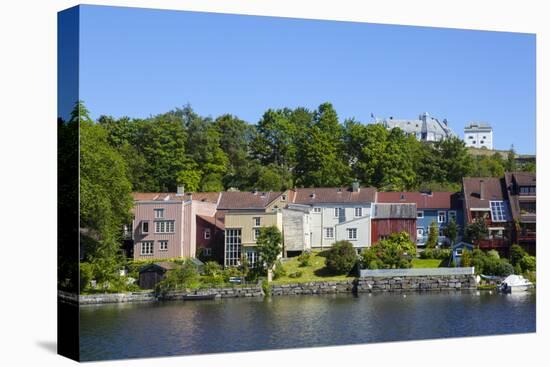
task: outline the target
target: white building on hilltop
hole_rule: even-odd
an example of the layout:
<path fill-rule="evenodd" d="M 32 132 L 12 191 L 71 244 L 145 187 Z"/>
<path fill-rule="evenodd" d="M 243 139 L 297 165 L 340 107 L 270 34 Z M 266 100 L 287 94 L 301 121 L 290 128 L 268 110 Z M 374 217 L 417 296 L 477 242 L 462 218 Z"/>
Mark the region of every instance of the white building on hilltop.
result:
<path fill-rule="evenodd" d="M 464 140 L 467 147 L 481 148 L 485 148 L 491 150 L 493 149 L 493 129 L 489 124 L 485 123 L 471 123 L 464 128 Z"/>
<path fill-rule="evenodd" d="M 404 131 L 408 135 L 412 135 L 421 141 L 439 141 L 456 135 L 449 127 L 446 118 L 441 121 L 432 117 L 427 113 L 422 113 L 417 120 L 409 120 L 395 119 L 391 117 L 388 119 L 378 120 L 377 118 L 376 122 L 381 124 L 388 129 L 392 129 L 397 127 Z"/>

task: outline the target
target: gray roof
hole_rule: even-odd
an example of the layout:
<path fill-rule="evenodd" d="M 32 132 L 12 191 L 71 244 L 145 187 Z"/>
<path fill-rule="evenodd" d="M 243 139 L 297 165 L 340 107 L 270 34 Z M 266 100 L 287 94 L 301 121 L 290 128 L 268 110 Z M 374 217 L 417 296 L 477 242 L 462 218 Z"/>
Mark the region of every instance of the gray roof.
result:
<path fill-rule="evenodd" d="M 433 133 L 438 141 L 439 140 L 456 135 L 449 127 L 446 120 L 440 121 L 437 119 L 430 116 L 426 113 L 420 115 L 418 119 L 396 119 L 390 118 L 381 120 L 380 122 L 385 128 L 392 129 L 398 127 L 406 133 L 411 134 L 423 134 Z"/>
<path fill-rule="evenodd" d="M 372 219 L 416 219 L 417 215 L 417 209 L 415 203 L 383 203 L 385 204 L 375 203 Z"/>
<path fill-rule="evenodd" d="M 486 130 L 492 130 L 492 128 L 490 125 L 490 124 L 483 122 L 473 122 L 466 126 L 464 130 L 477 130 L 481 129 Z"/>

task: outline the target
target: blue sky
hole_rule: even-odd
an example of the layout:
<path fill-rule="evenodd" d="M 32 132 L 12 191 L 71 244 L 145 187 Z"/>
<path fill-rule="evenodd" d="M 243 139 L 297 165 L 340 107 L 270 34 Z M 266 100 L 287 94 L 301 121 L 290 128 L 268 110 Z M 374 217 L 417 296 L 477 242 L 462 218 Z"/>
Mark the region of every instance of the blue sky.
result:
<path fill-rule="evenodd" d="M 371 113 L 379 117 L 414 118 L 425 111 L 441 119 L 446 118 L 455 132 L 462 136 L 463 127 L 470 121 L 485 121 L 493 125 L 495 148 L 508 149 L 512 143 L 520 153 L 535 153 L 535 35 L 524 34 L 280 18 L 93 6 L 82 6 L 80 14 L 80 95 L 95 119 L 102 114 L 116 116 L 145 117 L 189 104 L 200 114 L 214 116 L 230 113 L 254 124 L 268 108 L 295 107 L 302 106 L 313 109 L 325 101 L 332 102 L 342 121 L 352 116 L 364 123 L 372 122 Z"/>

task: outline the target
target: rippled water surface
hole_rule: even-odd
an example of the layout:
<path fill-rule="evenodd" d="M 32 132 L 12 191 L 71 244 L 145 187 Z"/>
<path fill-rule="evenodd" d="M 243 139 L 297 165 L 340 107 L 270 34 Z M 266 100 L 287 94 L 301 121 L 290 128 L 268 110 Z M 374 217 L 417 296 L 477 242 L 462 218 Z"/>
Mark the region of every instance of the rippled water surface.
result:
<path fill-rule="evenodd" d="M 530 293 L 507 295 L 478 292 L 474 293 L 435 294 L 417 293 L 404 296 L 390 294 L 368 295 L 285 296 L 268 298 L 247 298 L 201 301 L 86 306 L 80 307 L 81 329 L 81 360 L 92 360 L 193 354 L 350 344 L 437 338 L 535 332 L 535 294 Z"/>

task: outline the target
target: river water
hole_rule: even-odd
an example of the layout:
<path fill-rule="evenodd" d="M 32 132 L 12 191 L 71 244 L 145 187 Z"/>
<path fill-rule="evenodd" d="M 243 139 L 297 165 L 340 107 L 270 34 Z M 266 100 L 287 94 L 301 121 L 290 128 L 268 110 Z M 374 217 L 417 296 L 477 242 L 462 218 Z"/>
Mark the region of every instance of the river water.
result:
<path fill-rule="evenodd" d="M 246 298 L 200 301 L 80 306 L 81 360 L 94 360 L 179 355 L 351 344 L 454 337 L 536 332 L 536 295 L 532 293 L 506 295 L 486 292 L 444 293 L 379 294 L 304 296 L 283 296 L 267 298 Z"/>

